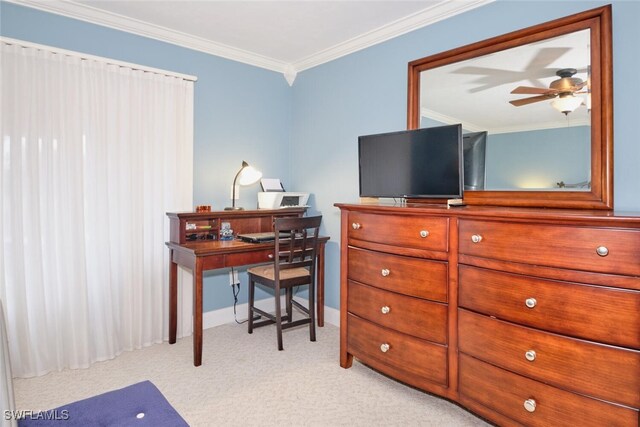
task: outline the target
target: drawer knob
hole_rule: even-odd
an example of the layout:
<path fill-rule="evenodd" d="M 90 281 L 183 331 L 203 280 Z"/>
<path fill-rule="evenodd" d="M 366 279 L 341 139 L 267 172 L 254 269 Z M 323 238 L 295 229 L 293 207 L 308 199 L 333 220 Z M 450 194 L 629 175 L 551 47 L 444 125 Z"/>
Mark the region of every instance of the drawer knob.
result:
<path fill-rule="evenodd" d="M 471 236 L 471 239 L 473 243 L 480 243 L 482 241 L 483 237 L 481 235 L 475 234 Z"/>
<path fill-rule="evenodd" d="M 384 343 L 380 345 L 380 350 L 384 353 L 388 352 L 390 348 L 390 345 L 386 343 Z"/>
<path fill-rule="evenodd" d="M 425 230 L 421 230 L 420 233 L 420 237 L 425 238 L 429 236 L 429 231 Z"/>
<path fill-rule="evenodd" d="M 526 308 L 527 307 L 531 309 L 537 306 L 537 300 L 534 298 L 527 298 L 525 301 Z"/>
<path fill-rule="evenodd" d="M 268 254 L 268 258 L 271 259 L 275 258 L 274 257 L 274 255 L 272 254 Z"/>
<path fill-rule="evenodd" d="M 598 248 L 597 246 L 596 252 L 599 256 L 604 257 L 608 255 L 609 251 L 607 247 L 603 246 L 599 246 Z"/>
<path fill-rule="evenodd" d="M 524 408 L 529 412 L 534 412 L 536 409 L 536 401 L 533 399 L 528 399 L 524 401 Z"/>
<path fill-rule="evenodd" d="M 532 362 L 535 361 L 536 357 L 537 356 L 535 351 L 533 350 L 529 350 L 525 352 L 525 357 L 528 361 Z"/>
<path fill-rule="evenodd" d="M 381 313 L 384 314 L 388 314 L 390 311 L 390 307 L 386 306 L 382 306 L 384 307 L 381 307 Z"/>
<path fill-rule="evenodd" d="M 385 268 L 381 270 L 381 275 L 385 277 L 389 276 L 390 274 L 390 270 Z"/>
<path fill-rule="evenodd" d="M 361 224 L 356 222 L 352 223 L 352 228 L 355 230 L 357 230 L 361 228 Z"/>

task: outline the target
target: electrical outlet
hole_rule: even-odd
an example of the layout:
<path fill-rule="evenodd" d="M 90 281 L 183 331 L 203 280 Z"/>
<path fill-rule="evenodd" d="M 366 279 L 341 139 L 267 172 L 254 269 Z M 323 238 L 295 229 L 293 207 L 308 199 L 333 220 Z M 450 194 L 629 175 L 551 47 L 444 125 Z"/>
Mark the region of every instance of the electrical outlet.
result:
<path fill-rule="evenodd" d="M 230 286 L 232 286 L 235 284 L 239 284 L 239 282 L 238 271 L 234 270 L 230 270 L 229 273 Z"/>

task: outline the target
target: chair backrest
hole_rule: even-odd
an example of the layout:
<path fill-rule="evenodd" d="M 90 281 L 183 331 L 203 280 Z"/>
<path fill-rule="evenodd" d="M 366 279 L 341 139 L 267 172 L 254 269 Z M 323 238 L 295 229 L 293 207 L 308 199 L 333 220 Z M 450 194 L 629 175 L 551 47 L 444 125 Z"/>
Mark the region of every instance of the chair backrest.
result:
<path fill-rule="evenodd" d="M 302 267 L 308 267 L 312 278 L 314 277 L 315 269 L 315 265 L 318 243 L 319 228 L 322 220 L 322 216 L 316 216 L 297 218 L 299 217 L 276 218 L 274 222 L 275 240 L 275 269 L 277 274 L 279 270 Z M 279 277 L 278 273 L 275 277 Z"/>

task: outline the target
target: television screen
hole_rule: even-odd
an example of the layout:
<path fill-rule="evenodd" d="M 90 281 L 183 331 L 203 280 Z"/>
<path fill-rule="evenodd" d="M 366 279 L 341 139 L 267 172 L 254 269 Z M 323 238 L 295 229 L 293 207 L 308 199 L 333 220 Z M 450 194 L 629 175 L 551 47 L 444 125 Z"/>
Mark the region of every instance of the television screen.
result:
<path fill-rule="evenodd" d="M 359 172 L 361 197 L 404 197 L 427 198 L 461 198 L 463 190 L 463 149 L 461 124 L 443 126 L 364 136 L 359 136 Z"/>

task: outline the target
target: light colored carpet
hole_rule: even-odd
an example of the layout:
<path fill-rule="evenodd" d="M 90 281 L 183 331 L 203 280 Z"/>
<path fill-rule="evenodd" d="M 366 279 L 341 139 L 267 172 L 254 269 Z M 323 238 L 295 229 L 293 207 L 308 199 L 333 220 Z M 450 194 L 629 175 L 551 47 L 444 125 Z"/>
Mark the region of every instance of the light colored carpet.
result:
<path fill-rule="evenodd" d="M 254 426 L 286 425 L 309 426 L 488 426 L 483 421 L 452 403 L 400 384 L 355 361 L 351 370 L 339 367 L 339 328 L 329 325 L 317 329 L 318 341 L 313 343 L 308 340 L 308 328 L 302 327 L 284 331 L 284 352 L 277 352 L 274 326 L 259 328 L 250 336 L 246 331 L 246 325 L 227 324 L 204 331 L 203 365 L 197 368 L 192 365 L 192 341 L 190 337 L 179 340 L 176 345 L 162 344 L 122 354 L 114 360 L 98 363 L 87 369 L 62 371 L 35 378 L 14 380 L 17 409 L 30 410 L 48 409 L 145 380 L 153 382 L 175 408 L 191 426 Z"/>

